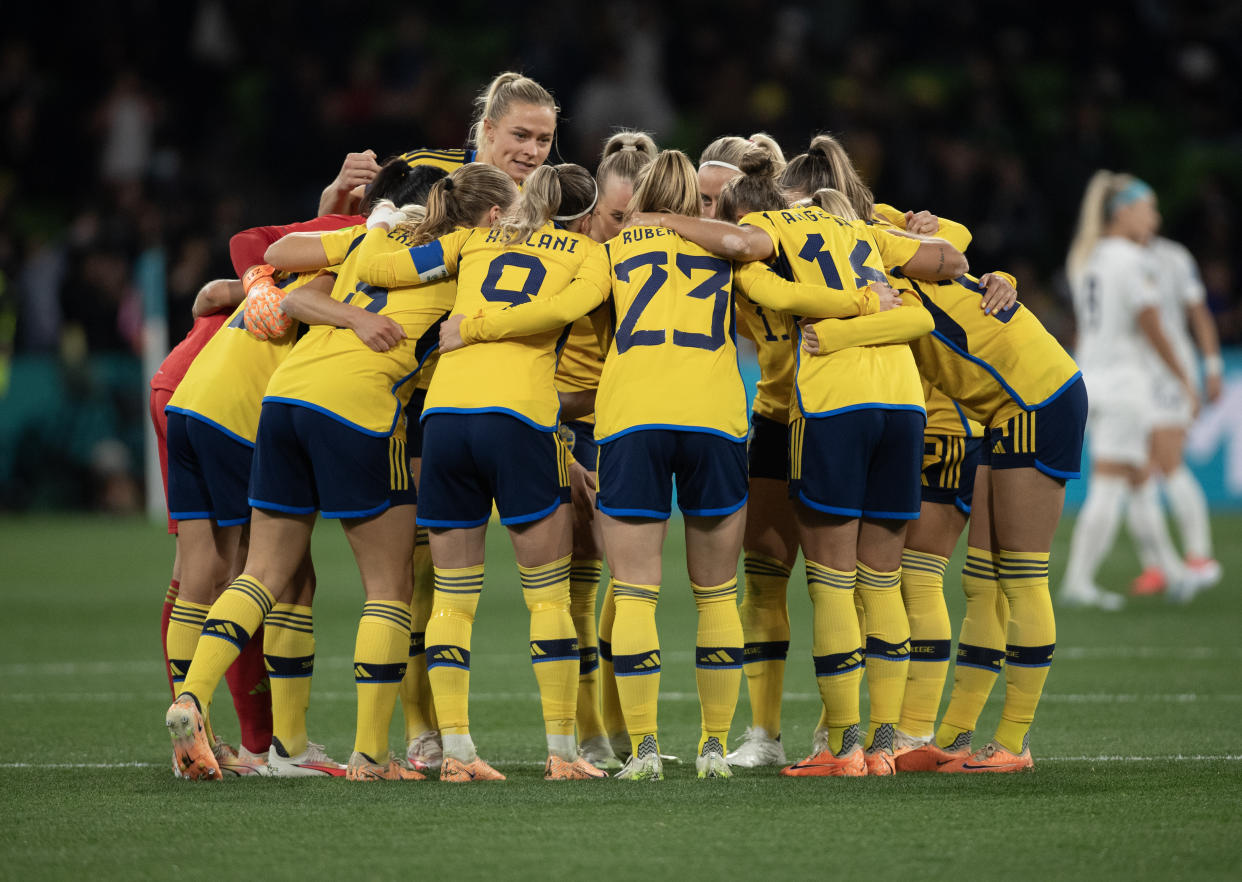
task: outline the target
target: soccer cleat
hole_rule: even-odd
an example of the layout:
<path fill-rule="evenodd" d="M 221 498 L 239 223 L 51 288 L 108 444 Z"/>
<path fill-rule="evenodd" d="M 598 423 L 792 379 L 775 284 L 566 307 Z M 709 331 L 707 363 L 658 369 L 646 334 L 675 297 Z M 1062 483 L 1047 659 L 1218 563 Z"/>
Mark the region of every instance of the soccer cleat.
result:
<path fill-rule="evenodd" d="M 445 756 L 441 765 L 440 778 L 441 782 L 462 783 L 468 783 L 478 781 L 500 781 L 505 780 L 505 776 L 496 770 L 483 760 L 477 757 L 468 764 L 450 756 Z"/>
<path fill-rule="evenodd" d="M 823 752 L 829 750 L 829 730 L 825 727 L 819 727 L 814 732 L 809 756 L 813 756 Z"/>
<path fill-rule="evenodd" d="M 440 734 L 434 730 L 428 730 L 410 741 L 407 746 L 406 761 L 415 769 L 424 772 L 439 769 L 443 759 L 443 754 Z"/>
<path fill-rule="evenodd" d="M 223 775 L 239 777 L 251 776 L 266 777 L 270 775 L 270 769 L 265 755 L 252 753 L 243 747 L 235 752 L 222 741 L 217 740 L 215 755 Z"/>
<path fill-rule="evenodd" d="M 278 738 L 273 736 L 268 756 L 269 775 L 273 777 L 307 777 L 320 776 L 345 777 L 347 770 L 346 766 L 331 759 L 326 753 L 323 745 L 308 742 L 306 750 L 295 756 L 288 756 Z"/>
<path fill-rule="evenodd" d="M 859 777 L 867 775 L 867 767 L 862 748 L 856 744 L 852 748 L 839 756 L 826 749 L 803 760 L 786 767 L 780 771 L 780 775 L 792 777 Z"/>
<path fill-rule="evenodd" d="M 972 732 L 961 732 L 947 749 L 939 747 L 933 738 L 896 755 L 895 764 L 897 770 L 903 772 L 939 772 L 944 766 L 969 756 L 971 752 L 971 744 Z M 898 733 L 898 741 L 903 737 L 903 733 Z"/>
<path fill-rule="evenodd" d="M 1162 569 L 1153 566 L 1145 568 L 1130 584 L 1130 593 L 1134 596 L 1150 596 L 1164 592 L 1168 586 L 1168 580 Z"/>
<path fill-rule="evenodd" d="M 893 752 L 887 749 L 879 747 L 875 747 L 864 752 L 864 762 L 867 775 L 882 776 L 890 776 L 896 774 L 895 756 Z"/>
<path fill-rule="evenodd" d="M 1210 558 L 1187 556 L 1184 562 L 1186 571 L 1191 579 L 1197 586 L 1201 590 L 1212 587 L 1219 583 L 1223 575 L 1222 567 L 1217 560 Z"/>
<path fill-rule="evenodd" d="M 182 693 L 172 704 L 166 713 L 165 723 L 172 740 L 175 761 L 182 777 L 191 780 L 221 780 L 221 770 L 212 745 L 207 738 L 203 718 L 196 699 L 188 693 Z"/>
<path fill-rule="evenodd" d="M 378 763 L 362 752 L 354 751 L 351 756 L 346 773 L 347 781 L 368 781 L 389 780 L 394 781 L 425 780 L 425 775 L 405 765 L 390 753 L 386 763 Z"/>
<path fill-rule="evenodd" d="M 739 747 L 727 756 L 729 765 L 744 768 L 752 768 L 764 766 L 785 766 L 788 762 L 779 734 L 774 737 L 770 736 L 763 727 L 755 726 L 746 729 Z"/>
<path fill-rule="evenodd" d="M 544 779 L 551 781 L 578 780 L 596 780 L 609 777 L 606 773 L 581 756 L 571 762 L 556 756 L 551 755 L 546 759 Z"/>
<path fill-rule="evenodd" d="M 732 774 L 729 763 L 725 756 L 724 747 L 716 737 L 706 739 L 701 752 L 695 761 L 697 777 L 701 779 L 710 778 L 731 778 Z"/>
<path fill-rule="evenodd" d="M 1033 769 L 1033 761 L 1027 746 L 1024 741 L 1022 754 L 1015 755 L 995 742 L 991 741 L 983 749 L 940 767 L 939 771 L 943 773 L 1009 773 Z"/>
<path fill-rule="evenodd" d="M 605 735 L 598 735 L 584 741 L 579 747 L 579 755 L 597 768 L 602 770 L 611 771 L 619 769 L 622 765 L 621 761 L 614 751 L 610 741 Z"/>
<path fill-rule="evenodd" d="M 663 765 L 661 756 L 658 751 L 657 741 L 653 735 L 646 735 L 639 745 L 637 752 L 630 756 L 620 771 L 615 775 L 616 779 L 635 781 L 654 781 L 663 780 Z"/>
<path fill-rule="evenodd" d="M 1061 606 L 1072 607 L 1094 608 L 1106 611 L 1118 611 L 1124 606 L 1125 600 L 1121 595 L 1106 591 L 1092 584 L 1076 586 L 1063 585 L 1058 599 Z"/>

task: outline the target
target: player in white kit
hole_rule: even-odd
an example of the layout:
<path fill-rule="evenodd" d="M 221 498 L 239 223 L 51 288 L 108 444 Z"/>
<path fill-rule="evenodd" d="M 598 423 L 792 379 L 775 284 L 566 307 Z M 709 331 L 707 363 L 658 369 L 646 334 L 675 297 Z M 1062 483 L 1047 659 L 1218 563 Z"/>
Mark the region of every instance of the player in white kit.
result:
<path fill-rule="evenodd" d="M 1162 487 L 1182 538 L 1185 565 L 1191 588 L 1198 590 L 1216 584 L 1222 575 L 1219 563 L 1213 558 L 1207 503 L 1201 486 L 1182 460 L 1187 431 L 1193 420 L 1193 402 L 1185 397 L 1178 378 L 1160 360 L 1153 362 L 1151 454 L 1152 472 L 1148 481 L 1130 498 L 1130 518 L 1160 517 L 1159 491 Z M 1195 342 L 1204 357 L 1204 393 L 1207 401 L 1216 401 L 1221 394 L 1223 366 L 1215 325 L 1205 302 L 1205 290 L 1193 258 L 1187 248 L 1164 237 L 1154 237 L 1147 248 L 1157 280 L 1162 327 L 1184 372 L 1192 378 L 1197 376 Z M 1169 578 L 1148 548 L 1137 542 L 1143 573 L 1132 582 L 1131 591 L 1138 596 L 1164 592 Z M 1149 506 L 1153 514 L 1142 511 Z"/>
<path fill-rule="evenodd" d="M 1151 406 L 1152 363 L 1159 359 L 1177 379 L 1185 399 L 1197 410 L 1197 396 L 1188 373 L 1183 368 L 1161 326 L 1157 281 L 1146 248 L 1160 224 L 1154 194 L 1146 184 L 1128 175 L 1099 171 L 1092 178 L 1085 193 L 1067 267 L 1073 293 L 1078 330 L 1077 360 L 1087 384 L 1090 400 L 1088 431 L 1091 468 L 1087 497 L 1075 526 L 1069 560 L 1060 592 L 1061 603 L 1115 610 L 1124 603 L 1120 595 L 1102 590 L 1094 583 L 1097 566 L 1111 548 L 1127 497 L 1147 479 L 1153 413 Z M 1163 519 L 1140 507 L 1132 521 L 1142 545 L 1148 547 L 1169 577 L 1171 596 L 1185 594 L 1186 571 L 1175 553 Z"/>

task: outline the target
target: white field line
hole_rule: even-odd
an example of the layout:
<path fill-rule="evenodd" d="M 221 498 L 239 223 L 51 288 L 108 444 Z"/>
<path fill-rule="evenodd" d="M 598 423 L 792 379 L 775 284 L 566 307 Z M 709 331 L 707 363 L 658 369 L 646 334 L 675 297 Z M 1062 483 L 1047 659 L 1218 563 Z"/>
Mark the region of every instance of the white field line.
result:
<path fill-rule="evenodd" d="M 1227 754 L 1215 755 L 1196 755 L 1168 754 L 1155 756 L 1123 755 L 1074 756 L 1037 756 L 1038 763 L 1132 763 L 1157 762 L 1242 762 L 1242 755 Z M 42 763 L 0 762 L 0 769 L 20 769 L 43 770 L 68 769 L 99 769 L 103 770 L 145 768 L 168 768 L 168 762 L 66 763 Z M 493 764 L 500 767 L 543 767 L 543 761 L 489 759 Z"/>
<path fill-rule="evenodd" d="M 1218 661 L 1223 659 L 1242 658 L 1242 647 L 1225 648 L 1201 646 L 1190 647 L 1124 646 L 1090 647 L 1064 646 L 1056 650 L 1055 661 L 1087 661 L 1117 659 L 1151 659 L 1189 661 Z M 143 660 L 107 661 L 24 662 L 0 664 L 0 678 L 39 676 L 45 677 L 132 674 L 143 674 L 162 667 L 157 657 Z M 352 668 L 353 657 L 333 657 L 321 656 L 316 659 L 318 666 Z M 662 653 L 665 662 L 684 663 L 693 661 L 693 652 L 686 650 L 668 650 Z M 529 657 L 522 653 L 501 653 L 485 652 L 489 661 L 526 661 Z"/>
<path fill-rule="evenodd" d="M 1229 703 L 1242 702 L 1242 693 L 1046 693 L 1041 698 L 1041 703 L 1062 704 L 1158 704 Z M 0 703 L 22 704 L 140 702 L 160 703 L 168 700 L 168 692 L 86 692 L 0 693 Z M 540 701 L 538 692 L 472 692 L 470 701 Z M 357 695 L 354 691 L 325 690 L 312 692 L 312 700 L 328 702 L 354 702 Z M 697 692 L 662 691 L 659 697 L 661 702 L 698 702 Z M 798 692 L 784 693 L 783 700 L 790 702 L 817 702 L 821 701 L 819 693 Z M 1004 701 L 1003 690 L 993 690 L 988 702 Z"/>

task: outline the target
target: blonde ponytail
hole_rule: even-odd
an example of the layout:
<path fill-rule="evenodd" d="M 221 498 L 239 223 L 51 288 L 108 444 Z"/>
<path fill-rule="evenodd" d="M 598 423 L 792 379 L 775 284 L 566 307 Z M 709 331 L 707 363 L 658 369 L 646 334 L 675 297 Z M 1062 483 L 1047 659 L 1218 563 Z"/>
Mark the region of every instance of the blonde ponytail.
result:
<path fill-rule="evenodd" d="M 1066 265 L 1068 275 L 1072 279 L 1082 271 L 1109 221 L 1118 207 L 1119 195 L 1123 200 L 1131 193 L 1143 194 L 1150 193 L 1150 188 L 1132 175 L 1099 170 L 1092 175 L 1084 193 L 1074 236 L 1069 249 Z"/>
<path fill-rule="evenodd" d="M 437 182 L 429 191 L 423 219 L 413 230 L 412 245 L 424 244 L 459 227 L 475 226 L 495 205 L 506 211 L 518 197 L 517 187 L 508 176 L 493 166 L 475 162 L 460 167 L 449 176 Z"/>
<path fill-rule="evenodd" d="M 627 211 L 666 212 L 693 217 L 700 217 L 702 199 L 699 189 L 696 169 L 685 154 L 677 150 L 663 150 L 641 170 L 635 182 L 634 192 Z"/>
<path fill-rule="evenodd" d="M 830 134 L 820 134 L 813 139 L 807 151 L 790 161 L 781 176 L 780 184 L 791 196 L 800 197 L 810 196 L 823 188 L 840 190 L 849 201 L 859 218 L 871 219 L 874 208 L 874 199 L 871 191 L 858 173 L 843 146 Z"/>

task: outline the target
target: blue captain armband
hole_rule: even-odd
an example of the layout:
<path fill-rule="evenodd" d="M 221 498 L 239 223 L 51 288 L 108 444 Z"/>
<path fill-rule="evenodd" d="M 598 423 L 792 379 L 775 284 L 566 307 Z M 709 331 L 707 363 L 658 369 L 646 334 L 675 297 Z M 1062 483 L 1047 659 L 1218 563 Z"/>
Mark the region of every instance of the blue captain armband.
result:
<path fill-rule="evenodd" d="M 432 282 L 445 278 L 449 275 L 445 262 L 443 249 L 439 241 L 432 242 L 409 249 L 409 253 L 415 269 L 421 282 Z"/>

